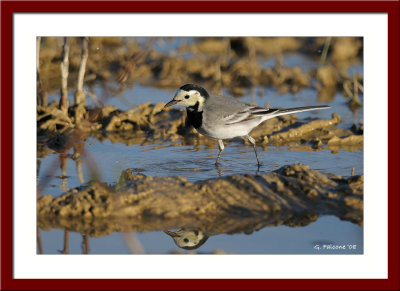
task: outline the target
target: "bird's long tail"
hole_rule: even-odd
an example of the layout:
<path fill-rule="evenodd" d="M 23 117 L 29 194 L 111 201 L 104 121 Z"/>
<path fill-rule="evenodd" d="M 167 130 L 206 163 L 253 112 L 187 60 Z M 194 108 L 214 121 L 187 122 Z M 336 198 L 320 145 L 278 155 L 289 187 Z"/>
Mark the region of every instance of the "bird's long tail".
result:
<path fill-rule="evenodd" d="M 301 112 L 314 110 L 325 109 L 331 108 L 331 106 L 325 105 L 321 105 L 319 106 L 309 106 L 292 108 L 286 109 L 272 108 L 262 113 L 263 114 L 257 113 L 260 115 L 264 115 L 268 116 L 268 119 L 274 117 Z"/>

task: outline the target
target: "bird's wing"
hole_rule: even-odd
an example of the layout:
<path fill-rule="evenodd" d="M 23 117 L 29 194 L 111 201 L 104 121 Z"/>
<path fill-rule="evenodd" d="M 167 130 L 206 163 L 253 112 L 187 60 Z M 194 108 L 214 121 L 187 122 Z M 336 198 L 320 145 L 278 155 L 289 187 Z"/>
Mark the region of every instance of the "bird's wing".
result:
<path fill-rule="evenodd" d="M 206 108 L 207 114 L 211 120 L 217 121 L 223 124 L 228 125 L 237 123 L 258 118 L 262 117 L 269 110 L 258 106 L 251 105 L 229 97 L 218 95 L 211 95 L 206 104 Z"/>
<path fill-rule="evenodd" d="M 276 109 L 269 109 L 251 105 L 247 104 L 243 111 L 239 111 L 231 115 L 224 117 L 224 121 L 226 125 L 229 125 L 242 122 L 250 121 L 250 120 L 262 118 L 267 115 L 272 114 L 278 110 Z"/>
<path fill-rule="evenodd" d="M 205 103 L 207 119 L 220 124 L 228 125 L 255 120 L 257 119 L 266 120 L 278 116 L 312 110 L 326 109 L 331 107 L 326 105 L 300 107 L 287 109 L 277 108 L 265 108 L 241 102 L 235 99 L 229 97 L 218 95 L 211 95 L 209 99 Z"/>

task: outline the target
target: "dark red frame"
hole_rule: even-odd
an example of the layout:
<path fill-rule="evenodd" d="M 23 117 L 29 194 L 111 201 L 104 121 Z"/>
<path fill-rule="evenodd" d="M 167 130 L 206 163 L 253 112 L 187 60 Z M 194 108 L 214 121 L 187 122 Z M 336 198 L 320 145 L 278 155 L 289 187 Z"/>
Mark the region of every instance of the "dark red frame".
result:
<path fill-rule="evenodd" d="M 399 284 L 399 120 L 399 1 L 303 1 L 246 1 L 196 2 L 162 1 L 158 2 L 106 1 L 93 3 L 89 1 L 83 2 L 54 1 L 1 1 L 1 145 L 1 282 L 1 290 L 70 290 L 74 289 L 101 290 L 157 289 L 162 290 L 201 290 L 210 289 L 233 290 L 293 289 L 302 290 L 399 290 Z M 341 12 L 388 13 L 389 62 L 388 83 L 389 95 L 388 130 L 388 152 L 390 156 L 388 164 L 389 201 L 388 205 L 389 221 L 389 234 L 388 279 L 223 279 L 189 279 L 162 279 L 13 279 L 13 264 L 12 251 L 13 247 L 12 202 L 13 137 L 12 116 L 13 95 L 12 86 L 13 24 L 12 15 L 18 12 L 34 13 L 39 12 L 175 12 L 275 12 L 297 13 L 306 12 L 323 13 Z"/>

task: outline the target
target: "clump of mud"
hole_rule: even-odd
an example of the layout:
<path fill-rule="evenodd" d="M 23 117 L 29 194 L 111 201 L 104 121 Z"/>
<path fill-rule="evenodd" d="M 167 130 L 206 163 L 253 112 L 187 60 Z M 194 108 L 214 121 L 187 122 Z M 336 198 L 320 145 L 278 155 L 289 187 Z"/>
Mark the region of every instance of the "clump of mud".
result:
<path fill-rule="evenodd" d="M 42 196 L 37 203 L 38 224 L 43 230 L 55 227 L 85 233 L 94 236 L 101 236 L 117 231 L 150 231 L 180 228 L 200 229 L 209 235 L 224 233 L 250 233 L 263 227 L 282 224 L 294 227 L 306 225 L 314 221 L 321 215 L 333 215 L 360 225 L 363 223 L 363 176 L 344 177 L 319 173 L 304 165 L 289 165 L 272 172 L 258 175 L 236 175 L 194 182 L 190 182 L 180 176 L 168 177 L 148 177 L 142 174 L 135 175 L 128 169 L 123 172 L 117 185 L 111 186 L 104 183 L 94 182 L 87 186 L 73 189 L 58 198 L 48 195 Z"/>

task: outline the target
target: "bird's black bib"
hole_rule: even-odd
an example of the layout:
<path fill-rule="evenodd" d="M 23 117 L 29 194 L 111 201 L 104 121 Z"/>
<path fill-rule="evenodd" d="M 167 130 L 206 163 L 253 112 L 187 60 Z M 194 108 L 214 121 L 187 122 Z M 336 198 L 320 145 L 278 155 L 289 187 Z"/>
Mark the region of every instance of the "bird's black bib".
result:
<path fill-rule="evenodd" d="M 195 102 L 197 103 L 193 106 L 187 107 L 187 115 L 189 123 L 197 129 L 201 127 L 202 123 L 203 116 L 203 112 L 202 111 L 198 111 L 199 103 L 200 102 Z"/>

